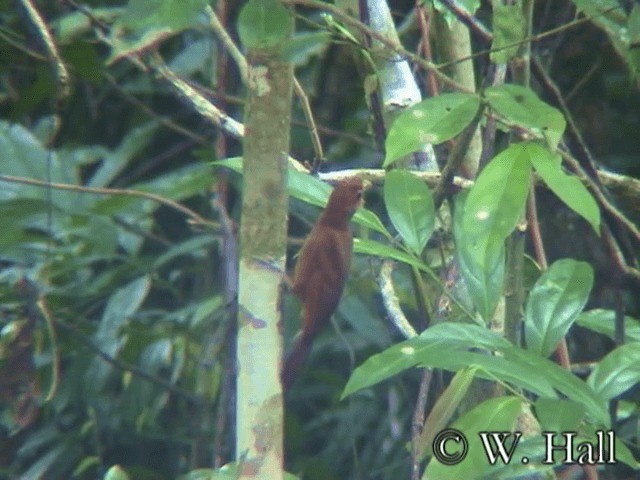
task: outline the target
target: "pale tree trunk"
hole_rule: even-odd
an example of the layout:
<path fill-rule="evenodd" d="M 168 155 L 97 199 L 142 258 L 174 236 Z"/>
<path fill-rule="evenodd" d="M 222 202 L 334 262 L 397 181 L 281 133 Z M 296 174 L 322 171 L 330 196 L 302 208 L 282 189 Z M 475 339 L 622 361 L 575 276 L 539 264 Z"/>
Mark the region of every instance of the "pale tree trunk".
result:
<path fill-rule="evenodd" d="M 283 404 L 279 373 L 282 350 L 281 330 L 280 287 L 285 266 L 288 200 L 286 187 L 293 71 L 292 65 L 283 61 L 275 49 L 250 49 L 248 53 L 248 96 L 245 115 L 244 164 L 244 180 L 240 239 L 238 332 L 237 355 L 237 410 L 236 414 L 237 442 L 236 454 L 241 478 L 279 480 L 283 478 Z"/>

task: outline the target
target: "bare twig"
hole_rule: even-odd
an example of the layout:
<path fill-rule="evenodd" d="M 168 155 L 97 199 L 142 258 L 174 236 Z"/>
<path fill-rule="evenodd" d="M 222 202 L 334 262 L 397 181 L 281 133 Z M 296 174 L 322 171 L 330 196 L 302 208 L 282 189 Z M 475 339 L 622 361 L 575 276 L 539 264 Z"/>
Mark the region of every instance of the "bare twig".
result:
<path fill-rule="evenodd" d="M 560 153 L 563 159 L 571 168 L 578 177 L 584 182 L 600 205 L 611 217 L 631 234 L 636 242 L 640 243 L 640 230 L 622 213 L 614 206 L 599 187 L 599 186 L 584 170 L 579 162 L 571 155 L 567 152 L 560 150 Z"/>
<path fill-rule="evenodd" d="M 411 480 L 420 480 L 421 476 L 420 467 L 420 460 L 422 452 L 420 450 L 420 440 L 425 420 L 425 412 L 428 394 L 430 389 L 433 373 L 432 369 L 424 369 L 422 375 L 417 399 L 412 422 L 412 465 Z"/>
<path fill-rule="evenodd" d="M 143 111 L 153 118 L 158 120 L 162 124 L 180 134 L 188 137 L 202 144 L 208 143 L 208 139 L 193 132 L 179 125 L 166 117 L 160 115 L 150 108 L 146 104 L 127 92 L 121 87 L 120 87 L 112 75 L 106 74 L 105 77 L 110 84 L 130 103 Z"/>
<path fill-rule="evenodd" d="M 450 153 L 445 166 L 442 171 L 442 175 L 434 194 L 434 203 L 437 211 L 445 198 L 452 184 L 455 174 L 464 161 L 465 154 L 471 142 L 481 120 L 485 109 L 483 104 L 480 104 L 472 120 L 459 137 L 456 144 Z"/>
<path fill-rule="evenodd" d="M 422 58 L 416 54 L 391 41 L 382 34 L 374 30 L 357 19 L 352 17 L 336 6 L 317 0 L 283 0 L 283 3 L 293 5 L 300 5 L 325 11 L 331 14 L 347 25 L 357 29 L 361 32 L 380 42 L 392 51 L 419 64 L 421 67 L 433 72 L 439 79 L 453 88 L 459 91 L 473 93 L 444 74 L 432 63 Z"/>
<path fill-rule="evenodd" d="M 309 128 L 309 132 L 311 137 L 317 161 L 313 164 L 324 160 L 324 153 L 316 124 L 310 104 L 307 96 L 298 80 L 294 76 L 293 83 L 294 90 L 301 104 L 303 112 Z"/>
<path fill-rule="evenodd" d="M 59 53 L 56 45 L 46 23 L 38 11 L 32 0 L 20 0 L 29 17 L 39 34 L 44 44 L 51 62 L 54 68 L 56 78 L 60 88 L 58 89 L 56 97 L 56 102 L 63 102 L 69 97 L 71 92 L 70 77 L 67 69 Z"/>
<path fill-rule="evenodd" d="M 75 335 L 80 341 L 84 345 L 98 355 L 101 359 L 120 370 L 129 372 L 135 376 L 148 381 L 175 394 L 183 397 L 189 400 L 195 404 L 200 404 L 202 400 L 200 397 L 179 387 L 163 378 L 155 376 L 135 365 L 121 360 L 110 355 L 102 350 L 90 340 L 86 336 L 83 332 L 75 326 L 66 322 L 56 318 L 55 323 L 59 326 Z"/>
<path fill-rule="evenodd" d="M 4 175 L 0 175 L 0 181 L 23 184 L 27 185 L 92 194 L 105 195 L 114 195 L 138 197 L 154 201 L 169 207 L 182 213 L 191 219 L 193 223 L 203 225 L 214 226 L 214 224 L 197 213 L 181 204 L 165 197 L 152 193 L 136 190 L 125 189 L 88 187 L 70 184 L 54 183 L 22 177 Z"/>
<path fill-rule="evenodd" d="M 243 83 L 247 84 L 248 74 L 248 65 L 246 59 L 227 32 L 214 11 L 210 6 L 206 6 L 206 10 L 210 23 L 210 25 L 214 33 L 234 60 L 240 72 Z"/>

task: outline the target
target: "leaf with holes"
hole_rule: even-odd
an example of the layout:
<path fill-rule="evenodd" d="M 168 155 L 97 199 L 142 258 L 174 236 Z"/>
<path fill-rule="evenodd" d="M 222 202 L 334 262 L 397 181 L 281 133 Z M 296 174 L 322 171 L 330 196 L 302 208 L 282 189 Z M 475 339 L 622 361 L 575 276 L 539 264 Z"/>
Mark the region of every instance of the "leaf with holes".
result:
<path fill-rule="evenodd" d="M 462 220 L 463 234 L 467 236 L 468 253 L 481 269 L 492 265 L 496 265 L 497 259 L 501 254 L 504 240 L 514 229 L 522 214 L 529 189 L 531 170 L 526 144 L 514 144 L 492 159 L 481 173 L 471 190 L 466 201 Z"/>
<path fill-rule="evenodd" d="M 494 111 L 507 122 L 530 129 L 546 140 L 551 149 L 555 149 L 561 139 L 566 126 L 566 122 L 561 112 L 540 100 L 531 89 L 518 85 L 507 84 L 500 86 L 486 88 L 485 97 Z"/>

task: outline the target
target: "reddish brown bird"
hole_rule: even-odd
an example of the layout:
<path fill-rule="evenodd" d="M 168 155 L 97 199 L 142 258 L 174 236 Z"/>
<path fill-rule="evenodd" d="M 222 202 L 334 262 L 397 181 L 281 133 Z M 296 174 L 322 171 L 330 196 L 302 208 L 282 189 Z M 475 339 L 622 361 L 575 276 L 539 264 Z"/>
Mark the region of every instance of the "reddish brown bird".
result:
<path fill-rule="evenodd" d="M 338 305 L 350 268 L 353 240 L 349 226 L 349 222 L 355 212 L 362 204 L 364 186 L 362 180 L 354 177 L 346 179 L 337 185 L 331 194 L 327 206 L 314 226 L 300 251 L 294 275 L 292 292 L 302 300 L 304 310 L 302 331 L 298 334 L 292 351 L 287 358 L 282 373 L 282 383 L 285 390 L 290 388 L 299 369 L 309 353 L 314 338 L 329 322 Z"/>

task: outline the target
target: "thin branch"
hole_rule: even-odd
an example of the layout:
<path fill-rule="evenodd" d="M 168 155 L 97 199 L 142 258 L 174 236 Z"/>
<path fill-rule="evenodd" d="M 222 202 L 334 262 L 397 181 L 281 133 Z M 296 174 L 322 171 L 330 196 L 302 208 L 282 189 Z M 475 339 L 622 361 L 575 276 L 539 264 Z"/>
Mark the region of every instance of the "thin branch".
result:
<path fill-rule="evenodd" d="M 308 98 L 298 80 L 294 76 L 293 83 L 294 90 L 301 103 L 302 109 L 309 128 L 309 132 L 311 137 L 317 161 L 314 164 L 325 159 L 323 149 L 319 135 L 318 130 Z"/>
<path fill-rule="evenodd" d="M 545 252 L 537 212 L 537 208 L 535 192 L 535 186 L 533 182 L 531 182 L 529 195 L 527 201 L 527 221 L 532 242 L 536 256 L 536 259 L 542 270 L 547 270 L 548 266 L 547 258 Z"/>
<path fill-rule="evenodd" d="M 386 313 L 391 318 L 392 322 L 405 338 L 412 338 L 418 335 L 417 333 L 404 314 L 401 308 L 399 300 L 395 292 L 391 276 L 394 268 L 394 262 L 390 260 L 384 260 L 378 278 L 378 283 Z"/>
<path fill-rule="evenodd" d="M 485 108 L 484 104 L 480 104 L 472 120 L 459 137 L 455 145 L 449 155 L 445 166 L 442 171 L 442 175 L 434 194 L 434 202 L 436 210 L 440 207 L 453 183 L 454 176 L 464 161 L 465 155 L 483 116 Z"/>
<path fill-rule="evenodd" d="M 400 45 L 390 40 L 385 36 L 346 13 L 338 7 L 318 0 L 283 0 L 283 4 L 296 5 L 300 5 L 325 11 L 331 14 L 347 25 L 354 28 L 378 41 L 395 53 L 411 60 L 427 70 L 432 72 L 442 81 L 459 91 L 473 93 L 444 74 L 432 63 L 422 58 L 418 55 L 404 48 Z"/>
<path fill-rule="evenodd" d="M 587 186 L 605 212 L 606 212 L 617 222 L 627 230 L 633 237 L 636 242 L 640 243 L 640 231 L 633 222 L 632 222 L 612 204 L 599 187 L 595 180 L 588 176 L 578 161 L 571 155 L 567 152 L 560 150 L 560 153 L 563 159 L 571 168 L 574 172 Z"/>
<path fill-rule="evenodd" d="M 154 54 L 151 58 L 151 66 L 158 75 L 169 83 L 173 87 L 174 91 L 187 100 L 204 118 L 220 128 L 227 133 L 236 138 L 243 137 L 245 132 L 244 125 L 231 117 L 219 109 L 188 83 L 176 75 L 164 62 L 158 54 Z"/>
<path fill-rule="evenodd" d="M 54 68 L 56 78 L 60 88 L 56 96 L 56 102 L 63 102 L 69 97 L 71 92 L 70 77 L 66 67 L 59 53 L 56 45 L 46 23 L 31 0 L 20 0 L 29 17 L 39 34 L 43 42 L 48 53 L 49 58 Z"/>
<path fill-rule="evenodd" d="M 9 30 L 2 27 L 0 27 L 0 38 L 10 45 L 24 53 L 28 56 L 40 61 L 47 61 L 49 58 L 21 44 L 15 39 L 11 37 L 10 33 L 14 33 Z"/>
<path fill-rule="evenodd" d="M 424 57 L 428 61 L 432 61 L 433 56 L 432 53 L 430 39 L 429 40 L 432 21 L 432 17 L 427 18 L 426 9 L 423 3 L 418 0 L 416 0 L 415 10 L 421 37 L 421 44 Z M 427 71 L 425 82 L 428 87 L 430 95 L 435 96 L 439 95 L 439 86 L 432 71 Z"/>
<path fill-rule="evenodd" d="M 480 35 L 485 41 L 492 41 L 493 35 L 491 31 L 475 18 L 475 16 L 468 12 L 465 7 L 461 5 L 455 0 L 440 0 L 446 6 L 448 10 L 452 12 L 456 17 L 460 21 L 472 30 Z"/>
<path fill-rule="evenodd" d="M 595 160 L 581 134 L 578 128 L 559 88 L 546 71 L 537 57 L 533 57 L 532 62 L 532 68 L 533 72 L 541 83 L 553 96 L 565 117 L 567 121 L 569 137 L 575 142 L 580 152 L 580 162 L 589 176 L 600 186 L 600 182 L 598 178 L 596 164 Z"/>
<path fill-rule="evenodd" d="M 210 21 L 210 25 L 215 34 L 224 46 L 235 62 L 238 67 L 243 83 L 247 85 L 249 66 L 245 57 L 228 34 L 216 14 L 210 6 L 206 6 L 206 11 Z M 302 109 L 308 124 L 313 145 L 318 160 L 324 159 L 324 155 L 313 114 L 308 98 L 298 80 L 294 78 L 294 90 L 301 103 Z"/>
<path fill-rule="evenodd" d="M 425 420 L 425 412 L 428 395 L 430 388 L 433 375 L 432 369 L 424 369 L 421 380 L 412 422 L 412 465 L 411 480 L 420 480 L 420 460 L 421 456 L 420 447 L 420 440 Z"/>
<path fill-rule="evenodd" d="M 596 61 L 589 69 L 577 82 L 565 96 L 565 101 L 567 104 L 571 102 L 571 100 L 582 87 L 586 84 L 603 65 L 603 57 L 599 56 Z"/>
<path fill-rule="evenodd" d="M 208 139 L 193 132 L 181 126 L 169 119 L 157 113 L 143 102 L 139 100 L 134 96 L 125 91 L 116 81 L 114 77 L 109 74 L 104 74 L 107 80 L 125 100 L 140 109 L 151 117 L 158 120 L 162 124 L 168 128 L 180 134 L 190 138 L 201 144 L 208 143 Z"/>
<path fill-rule="evenodd" d="M 45 321 L 50 338 L 52 354 L 52 380 L 45 402 L 52 400 L 56 395 L 60 381 L 60 353 L 57 340 L 55 325 L 56 321 L 50 310 L 45 295 L 40 295 L 36 303 L 37 307 Z"/>
<path fill-rule="evenodd" d="M 163 378 L 155 376 L 135 365 L 121 360 L 110 355 L 102 350 L 90 340 L 86 336 L 83 332 L 79 330 L 76 326 L 56 318 L 55 323 L 59 326 L 75 335 L 80 341 L 84 345 L 98 355 L 101 359 L 120 370 L 129 372 L 135 376 L 148 381 L 156 385 L 191 401 L 195 404 L 199 404 L 203 401 L 200 397 L 179 387 Z"/>
<path fill-rule="evenodd" d="M 212 30 L 234 60 L 239 70 L 243 83 L 246 84 L 248 79 L 248 64 L 243 54 L 235 44 L 218 18 L 214 10 L 210 6 L 206 6 L 206 10 Z"/>
<path fill-rule="evenodd" d="M 552 36 L 579 25 L 590 21 L 595 17 L 583 17 L 541 33 L 532 35 L 520 41 L 501 46 L 500 48 L 494 48 L 482 50 L 475 53 L 448 63 L 435 65 L 437 69 L 443 68 L 484 55 L 516 47 L 528 42 L 537 42 L 547 37 Z M 621 7 L 612 7 L 601 13 L 603 15 Z M 484 39 L 491 41 L 494 39 L 492 34 Z M 442 0 L 445 4 L 446 0 Z"/>
<path fill-rule="evenodd" d="M 0 181 L 29 185 L 34 186 L 92 194 L 107 195 L 114 195 L 138 197 L 154 201 L 169 207 L 182 213 L 191 219 L 192 223 L 210 226 L 215 226 L 215 224 L 201 216 L 196 212 L 181 204 L 165 197 L 152 193 L 136 190 L 125 189 L 88 187 L 70 184 L 54 183 L 22 177 L 4 175 L 0 175 Z"/>

